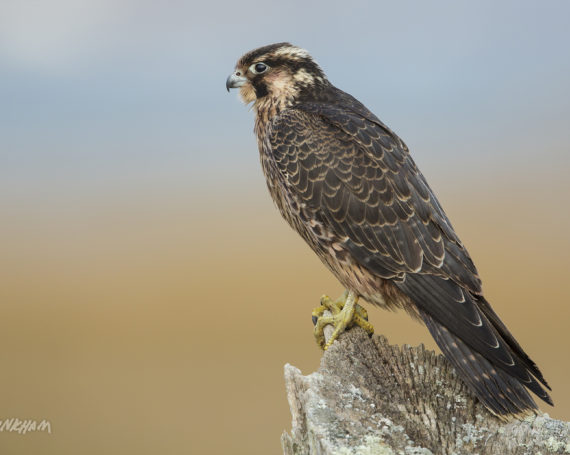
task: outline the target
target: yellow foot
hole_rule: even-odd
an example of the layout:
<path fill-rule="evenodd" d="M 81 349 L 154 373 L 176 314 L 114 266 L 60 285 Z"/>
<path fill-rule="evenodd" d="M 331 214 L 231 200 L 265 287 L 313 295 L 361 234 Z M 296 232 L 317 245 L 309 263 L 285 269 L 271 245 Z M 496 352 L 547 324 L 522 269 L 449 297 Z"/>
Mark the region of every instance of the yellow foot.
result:
<path fill-rule="evenodd" d="M 356 325 L 360 326 L 371 336 L 374 332 L 373 326 L 368 321 L 368 315 L 366 310 L 358 304 L 358 297 L 351 291 L 345 291 L 342 297 L 335 301 L 332 300 L 326 295 L 321 298 L 321 305 L 313 310 L 312 314 L 313 324 L 315 325 L 314 334 L 317 342 L 322 349 L 327 350 L 343 331 Z M 325 340 L 324 327 L 329 324 L 334 325 L 334 331 L 327 343 Z M 326 309 L 331 312 L 333 316 L 323 316 Z"/>

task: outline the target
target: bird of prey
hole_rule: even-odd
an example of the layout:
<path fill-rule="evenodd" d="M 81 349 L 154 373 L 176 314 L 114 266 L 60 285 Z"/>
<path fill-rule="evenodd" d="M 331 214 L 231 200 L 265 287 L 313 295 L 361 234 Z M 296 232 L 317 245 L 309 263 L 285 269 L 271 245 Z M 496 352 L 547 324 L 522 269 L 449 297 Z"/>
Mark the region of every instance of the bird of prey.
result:
<path fill-rule="evenodd" d="M 284 218 L 303 238 L 347 290 L 336 302 L 325 296 L 314 313 L 316 339 L 325 350 L 343 330 L 356 324 L 371 333 L 365 310 L 357 304 L 359 298 L 384 308 L 401 308 L 425 323 L 438 345 L 467 385 L 490 411 L 499 416 L 527 414 L 537 407 L 528 389 L 552 406 L 551 398 L 541 385 L 550 388 L 536 365 L 525 352 L 485 299 L 477 270 L 433 192 L 414 162 L 405 143 L 358 100 L 331 84 L 320 67 L 305 50 L 287 43 L 278 43 L 255 49 L 242 56 L 226 82 L 227 89 L 239 87 L 242 100 L 252 105 L 256 115 L 255 130 L 263 169 L 271 195 Z M 332 338 L 325 345 L 323 329 L 327 323 L 335 326 Z M 330 309 L 332 316 L 324 316 L 324 309 Z"/>

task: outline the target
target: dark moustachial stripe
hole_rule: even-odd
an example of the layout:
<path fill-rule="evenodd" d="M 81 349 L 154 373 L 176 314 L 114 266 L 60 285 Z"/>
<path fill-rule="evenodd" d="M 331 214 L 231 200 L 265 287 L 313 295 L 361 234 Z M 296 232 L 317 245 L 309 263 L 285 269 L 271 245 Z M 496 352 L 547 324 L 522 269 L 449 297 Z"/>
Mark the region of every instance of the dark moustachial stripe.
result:
<path fill-rule="evenodd" d="M 257 81 L 259 82 L 254 82 L 253 85 L 255 92 L 257 98 L 265 97 L 268 93 L 267 85 L 263 82 L 261 81 Z"/>

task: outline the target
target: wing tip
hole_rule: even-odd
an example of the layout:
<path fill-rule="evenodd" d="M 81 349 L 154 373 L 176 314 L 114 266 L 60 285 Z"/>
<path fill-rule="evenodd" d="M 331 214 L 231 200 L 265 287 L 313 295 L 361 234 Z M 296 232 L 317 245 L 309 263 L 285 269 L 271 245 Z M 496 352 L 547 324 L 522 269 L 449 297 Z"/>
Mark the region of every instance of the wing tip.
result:
<path fill-rule="evenodd" d="M 449 331 L 427 314 L 421 313 L 422 318 L 426 324 L 430 332 L 446 357 L 454 367 L 458 375 L 484 406 L 494 415 L 505 420 L 511 417 L 523 418 L 530 414 L 537 412 L 538 406 L 525 387 L 516 377 L 499 368 L 495 368 L 488 360 L 465 344 L 461 339 Z M 539 398 L 548 404 L 553 406 L 553 401 L 547 392 L 542 389 L 534 377 L 529 375 L 532 381 L 527 385 Z"/>

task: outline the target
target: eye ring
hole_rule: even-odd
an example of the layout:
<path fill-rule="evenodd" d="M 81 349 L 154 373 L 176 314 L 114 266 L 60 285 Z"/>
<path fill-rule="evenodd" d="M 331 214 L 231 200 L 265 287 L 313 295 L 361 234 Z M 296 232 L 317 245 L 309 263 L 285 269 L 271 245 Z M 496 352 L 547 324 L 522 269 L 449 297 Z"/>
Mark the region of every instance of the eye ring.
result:
<path fill-rule="evenodd" d="M 261 74 L 267 71 L 270 67 L 266 64 L 262 62 L 258 62 L 253 64 L 249 67 L 249 71 L 250 71 L 254 74 Z"/>

